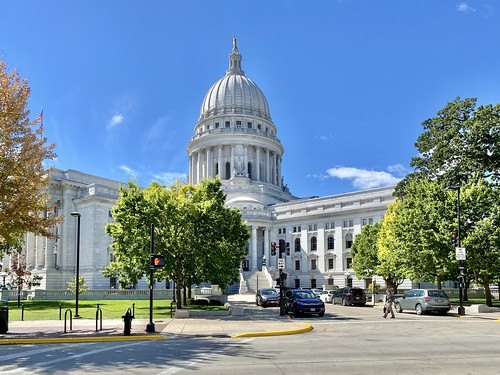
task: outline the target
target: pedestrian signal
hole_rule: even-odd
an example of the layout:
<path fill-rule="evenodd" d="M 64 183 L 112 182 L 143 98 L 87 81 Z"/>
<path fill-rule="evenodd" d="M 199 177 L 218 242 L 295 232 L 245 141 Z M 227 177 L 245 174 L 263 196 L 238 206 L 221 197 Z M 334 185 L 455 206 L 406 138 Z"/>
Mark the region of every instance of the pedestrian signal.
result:
<path fill-rule="evenodd" d="M 159 255 L 153 255 L 151 259 L 151 266 L 158 268 L 165 266 L 165 259 L 163 256 Z"/>

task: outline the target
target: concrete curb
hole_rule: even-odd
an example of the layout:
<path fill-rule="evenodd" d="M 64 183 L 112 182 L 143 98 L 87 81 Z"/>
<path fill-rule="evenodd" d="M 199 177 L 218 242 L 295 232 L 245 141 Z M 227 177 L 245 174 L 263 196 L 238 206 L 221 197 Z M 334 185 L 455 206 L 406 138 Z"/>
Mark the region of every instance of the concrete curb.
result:
<path fill-rule="evenodd" d="M 86 337 L 74 337 L 30 338 L 22 338 L 4 339 L 0 340 L 0 345 L 31 344 L 51 344 L 58 343 L 91 342 L 101 342 L 124 341 L 158 340 L 165 340 L 166 337 L 159 335 L 142 335 L 140 336 L 108 336 Z"/>
<path fill-rule="evenodd" d="M 297 329 L 280 331 L 257 332 L 253 332 L 238 334 L 231 336 L 231 338 L 256 337 L 275 336 L 285 335 L 289 335 L 303 333 L 307 332 L 312 330 L 313 328 L 310 323 L 306 323 L 305 327 Z"/>

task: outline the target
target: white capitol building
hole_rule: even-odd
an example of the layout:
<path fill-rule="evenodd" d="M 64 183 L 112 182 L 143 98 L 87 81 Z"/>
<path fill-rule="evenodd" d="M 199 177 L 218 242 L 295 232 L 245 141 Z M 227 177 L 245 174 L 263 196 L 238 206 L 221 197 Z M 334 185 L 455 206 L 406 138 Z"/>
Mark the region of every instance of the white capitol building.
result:
<path fill-rule="evenodd" d="M 220 176 L 227 197 L 226 205 L 240 210 L 251 234 L 247 247 L 247 256 L 241 267 L 240 292 L 255 292 L 257 277 L 261 286 L 270 286 L 278 273 L 278 256 L 271 253 L 271 243 L 283 240 L 287 245 L 284 255 L 283 271 L 287 274 L 286 287 L 319 287 L 331 285 L 343 286 L 347 283 L 365 288 L 372 280 L 357 280 L 351 267 L 352 258 L 350 250 L 354 237 L 364 226 L 381 220 L 389 203 L 393 201 L 394 186 L 321 197 L 300 198 L 293 196 L 284 182 L 281 171 L 284 148 L 278 137 L 278 127 L 273 123 L 269 106 L 264 93 L 242 70 L 242 57 L 233 38 L 233 48 L 229 58 L 229 67 L 225 75 L 209 88 L 202 102 L 200 116 L 194 127 L 194 134 L 187 146 L 189 161 L 188 183 L 196 184 L 205 178 Z M 76 220 L 70 212 L 78 211 L 81 215 L 80 271 L 89 289 L 108 289 L 116 286 L 116 280 L 104 277 L 100 272 L 114 257 L 109 248 L 112 240 L 104 231 L 105 225 L 112 220 L 110 211 L 119 195 L 120 182 L 71 170 L 55 170 L 52 175 L 49 191 L 58 208 L 46 215 L 64 215 L 64 220 L 55 229 L 60 239 L 54 240 L 28 234 L 24 248 L 29 269 L 42 277 L 40 289 L 67 289 L 67 283 L 75 276 L 76 262 Z M 147 288 L 146 282 L 142 280 L 136 288 Z M 10 260 L 7 255 L 3 261 L 7 266 Z"/>

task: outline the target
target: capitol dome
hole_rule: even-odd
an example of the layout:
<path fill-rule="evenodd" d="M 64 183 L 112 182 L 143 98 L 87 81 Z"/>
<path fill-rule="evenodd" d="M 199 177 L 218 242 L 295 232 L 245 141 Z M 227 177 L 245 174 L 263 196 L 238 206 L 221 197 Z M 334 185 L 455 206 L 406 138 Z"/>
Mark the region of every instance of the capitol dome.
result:
<path fill-rule="evenodd" d="M 239 114 L 259 117 L 267 120 L 271 120 L 270 112 L 268 103 L 261 89 L 250 79 L 246 77 L 241 67 L 241 63 L 242 57 L 239 53 L 236 43 L 236 38 L 233 36 L 233 48 L 232 52 L 229 56 L 229 68 L 226 72 L 225 76 L 217 81 L 207 92 L 203 101 L 200 114 L 200 120 L 213 116 L 227 114 Z"/>

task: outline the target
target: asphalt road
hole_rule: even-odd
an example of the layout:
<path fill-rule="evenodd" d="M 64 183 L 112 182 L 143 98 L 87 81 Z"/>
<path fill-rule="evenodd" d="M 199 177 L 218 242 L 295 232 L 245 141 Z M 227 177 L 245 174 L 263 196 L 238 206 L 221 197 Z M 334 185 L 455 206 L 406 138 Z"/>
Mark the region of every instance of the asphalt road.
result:
<path fill-rule="evenodd" d="M 22 345 L 2 346 L 0 352 L 0 374 L 82 374 L 95 373 L 118 374 L 186 374 L 194 372 L 201 374 L 370 374 L 475 374 L 500 374 L 500 322 L 488 318 L 429 315 L 418 316 L 413 313 L 397 314 L 396 319 L 383 319 L 380 307 L 347 307 L 327 305 L 327 312 L 324 318 L 310 317 L 299 319 L 312 324 L 314 328 L 311 332 L 297 335 L 235 339 L 219 337 L 171 337 L 164 341 L 111 342 L 46 345 Z M 264 316 L 279 313 L 277 308 L 261 308 L 253 307 L 258 315 Z"/>

